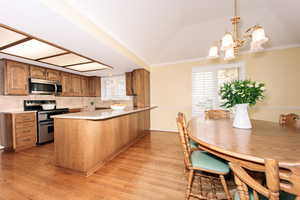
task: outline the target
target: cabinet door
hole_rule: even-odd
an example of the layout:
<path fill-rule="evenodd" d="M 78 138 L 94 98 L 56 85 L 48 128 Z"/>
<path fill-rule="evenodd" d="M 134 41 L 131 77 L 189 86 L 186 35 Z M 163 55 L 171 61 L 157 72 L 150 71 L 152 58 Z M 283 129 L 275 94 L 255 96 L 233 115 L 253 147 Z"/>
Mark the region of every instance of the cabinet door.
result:
<path fill-rule="evenodd" d="M 101 95 L 101 78 L 99 77 L 91 77 L 89 78 L 89 82 L 90 94 L 88 94 L 92 97 L 100 97 Z"/>
<path fill-rule="evenodd" d="M 46 79 L 46 68 L 45 68 L 34 66 L 31 65 L 30 68 L 30 76 L 31 78 L 42 79 Z"/>
<path fill-rule="evenodd" d="M 82 91 L 81 86 L 81 76 L 77 75 L 72 75 L 72 86 L 73 96 L 81 96 Z"/>
<path fill-rule="evenodd" d="M 61 75 L 59 71 L 55 70 L 47 69 L 47 74 L 46 72 L 47 76 L 47 80 L 59 82 L 61 82 Z"/>
<path fill-rule="evenodd" d="M 133 73 L 131 72 L 127 72 L 125 73 L 126 79 L 126 95 L 128 96 L 132 96 L 134 95 L 133 90 L 133 79 L 132 81 L 133 77 Z"/>
<path fill-rule="evenodd" d="M 28 95 L 28 85 L 29 71 L 29 67 L 27 64 L 11 61 L 6 61 L 5 70 L 5 95 Z"/>
<path fill-rule="evenodd" d="M 90 94 L 89 84 L 88 80 L 89 81 L 88 77 L 81 77 L 81 95 L 84 97 L 88 97 Z"/>
<path fill-rule="evenodd" d="M 71 74 L 67 73 L 61 73 L 61 77 L 62 91 L 62 96 L 73 96 L 72 91 L 72 79 Z"/>

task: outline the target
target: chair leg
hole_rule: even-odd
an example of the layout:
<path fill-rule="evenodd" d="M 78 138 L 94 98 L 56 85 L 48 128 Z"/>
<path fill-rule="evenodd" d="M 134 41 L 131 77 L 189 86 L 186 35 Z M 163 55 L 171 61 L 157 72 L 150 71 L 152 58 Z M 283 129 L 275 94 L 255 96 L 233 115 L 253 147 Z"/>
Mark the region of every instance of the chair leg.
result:
<path fill-rule="evenodd" d="M 225 192 L 227 199 L 230 200 L 232 199 L 229 191 L 227 185 L 226 181 L 223 175 L 220 175 L 220 179 Z"/>
<path fill-rule="evenodd" d="M 186 194 L 186 200 L 189 200 L 190 198 L 192 187 L 194 176 L 194 170 L 189 170 L 188 180 L 188 184 Z"/>

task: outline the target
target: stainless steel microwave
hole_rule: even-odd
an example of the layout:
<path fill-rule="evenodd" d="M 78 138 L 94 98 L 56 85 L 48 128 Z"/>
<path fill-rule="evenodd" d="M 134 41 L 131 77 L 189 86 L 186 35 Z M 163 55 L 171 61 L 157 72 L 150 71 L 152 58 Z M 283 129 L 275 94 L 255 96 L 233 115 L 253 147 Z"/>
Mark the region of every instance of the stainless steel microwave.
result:
<path fill-rule="evenodd" d="M 29 80 L 29 90 L 30 94 L 35 94 L 52 95 L 60 95 L 62 91 L 62 86 L 60 82 L 44 80 L 40 79 L 36 79 L 32 78 L 30 79 Z"/>

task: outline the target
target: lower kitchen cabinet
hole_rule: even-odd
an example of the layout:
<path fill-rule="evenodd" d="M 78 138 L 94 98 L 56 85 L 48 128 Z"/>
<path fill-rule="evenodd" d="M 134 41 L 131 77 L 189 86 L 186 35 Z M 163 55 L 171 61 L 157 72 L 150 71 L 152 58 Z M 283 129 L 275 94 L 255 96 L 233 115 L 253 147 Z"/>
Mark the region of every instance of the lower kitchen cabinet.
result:
<path fill-rule="evenodd" d="M 12 150 L 17 151 L 23 150 L 29 148 L 30 148 L 36 145 L 37 137 L 37 127 L 36 114 L 35 112 L 31 112 L 29 113 L 4 113 L 0 115 L 0 121 L 1 129 L 0 127 L 1 139 L 1 145 L 5 147 L 5 150 L 10 151 Z"/>

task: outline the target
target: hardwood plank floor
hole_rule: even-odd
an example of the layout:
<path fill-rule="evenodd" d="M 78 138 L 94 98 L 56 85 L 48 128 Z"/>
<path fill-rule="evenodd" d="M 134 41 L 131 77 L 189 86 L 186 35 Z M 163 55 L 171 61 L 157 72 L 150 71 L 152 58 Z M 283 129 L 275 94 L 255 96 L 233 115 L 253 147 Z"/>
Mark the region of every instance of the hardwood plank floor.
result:
<path fill-rule="evenodd" d="M 183 158 L 177 134 L 171 133 L 155 131 L 143 138 L 137 143 L 108 163 L 95 173 L 88 178 L 54 166 L 54 144 L 49 144 L 16 153 L 0 153 L 0 200 L 102 200 L 171 200 L 183 200 L 185 195 L 186 181 L 183 171 Z"/>

